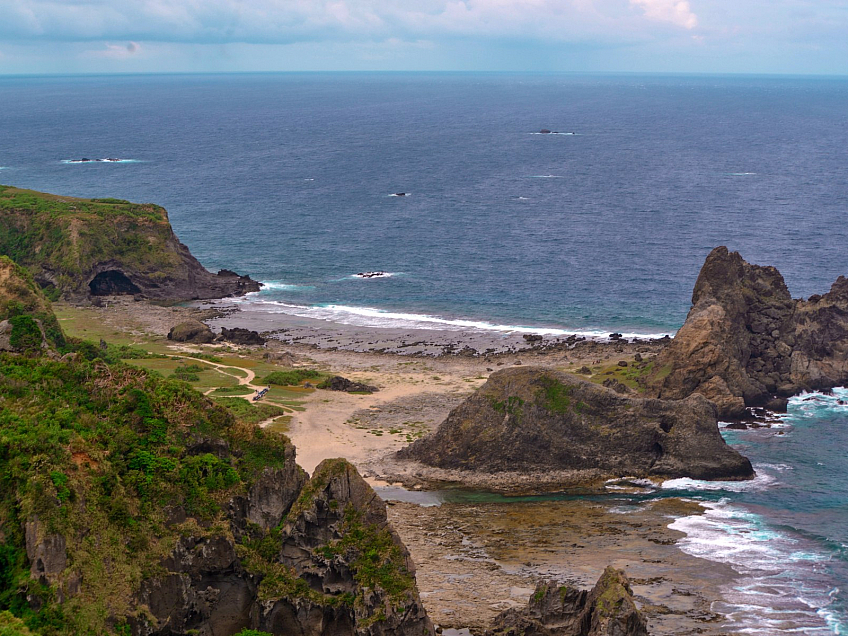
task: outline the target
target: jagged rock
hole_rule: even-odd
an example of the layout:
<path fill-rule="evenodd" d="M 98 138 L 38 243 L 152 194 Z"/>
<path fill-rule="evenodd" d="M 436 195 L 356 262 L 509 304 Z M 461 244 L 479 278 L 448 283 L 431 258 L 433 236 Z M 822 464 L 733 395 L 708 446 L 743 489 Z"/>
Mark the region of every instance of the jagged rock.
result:
<path fill-rule="evenodd" d="M 414 584 L 414 566 L 407 550 L 388 522 L 384 503 L 350 463 L 343 459 L 328 459 L 319 465 L 290 512 L 282 534 L 281 562 L 290 568 L 316 592 L 334 597 L 346 595 L 356 599 L 352 607 L 339 606 L 335 613 L 318 612 L 322 634 L 401 635 L 434 635 L 434 628 L 423 607 Z M 295 616 L 317 614 L 314 606 L 293 606 L 288 598 L 262 604 L 256 616 L 258 628 L 280 634 L 299 633 L 291 631 Z M 363 558 L 368 559 L 367 570 L 363 570 Z M 375 574 L 373 568 L 378 563 L 382 564 Z"/>
<path fill-rule="evenodd" d="M 240 345 L 265 345 L 266 339 L 260 336 L 258 332 L 239 327 L 236 327 L 231 329 L 223 328 L 218 339 L 234 343 Z"/>
<path fill-rule="evenodd" d="M 526 608 L 522 610 L 510 609 L 503 612 L 495 618 L 492 628 L 486 632 L 486 636 L 648 636 L 646 621 L 635 605 L 629 582 L 623 571 L 608 566 L 593 589 L 589 592 L 568 586 L 558 586 L 553 580 L 538 584 Z"/>
<path fill-rule="evenodd" d="M 763 406 L 772 410 L 785 410 L 787 397 L 803 390 L 827 389 L 848 382 L 848 280 L 840 276 L 826 295 L 811 297 L 808 301 L 793 300 L 780 273 L 774 268 L 749 264 L 736 252 L 729 252 L 726 247 L 718 247 L 709 254 L 695 284 L 689 315 L 670 345 L 659 354 L 647 383 L 648 394 L 665 399 L 680 399 L 697 391 L 717 404 L 721 418 L 744 418 L 746 407 Z"/>
<path fill-rule="evenodd" d="M 577 373 L 585 375 L 592 375 L 592 371 L 589 367 L 584 365 L 579 369 L 575 372 Z"/>
<path fill-rule="evenodd" d="M 31 574 L 32 578 L 50 583 L 55 583 L 64 570 L 67 564 L 67 557 L 66 542 L 64 536 L 55 533 L 47 534 L 37 515 L 25 524 L 25 536 L 27 557 L 31 564 Z"/>
<path fill-rule="evenodd" d="M 523 338 L 526 342 L 530 343 L 543 342 L 543 336 L 538 334 L 523 334 Z"/>
<path fill-rule="evenodd" d="M 377 387 L 358 382 L 355 382 L 341 376 L 335 376 L 319 384 L 319 388 L 352 393 L 373 393 L 378 391 Z"/>
<path fill-rule="evenodd" d="M 200 344 L 210 343 L 214 341 L 215 335 L 209 327 L 203 323 L 197 320 L 187 320 L 171 328 L 167 336 L 168 339 L 178 342 L 184 342 Z"/>
<path fill-rule="evenodd" d="M 633 392 L 625 384 L 619 381 L 614 378 L 608 378 L 603 381 L 602 385 L 613 390 L 618 393 L 623 394 L 627 394 Z"/>
<path fill-rule="evenodd" d="M 482 387 L 453 411 L 434 433 L 399 451 L 398 456 L 439 468 L 470 471 L 536 474 L 552 471 L 578 471 L 610 477 L 637 476 L 689 477 L 699 479 L 746 479 L 754 476 L 750 462 L 726 444 L 719 433 L 714 405 L 699 394 L 677 401 L 628 397 L 573 375 L 547 369 L 523 367 L 506 369 L 493 373 Z"/>
<path fill-rule="evenodd" d="M 86 199 L 63 197 L 0 185 L 0 226 L 6 230 L 0 238 L 0 253 L 15 253 L 20 255 L 19 265 L 26 267 L 42 287 L 55 286 L 65 299 L 82 300 L 107 295 L 141 295 L 154 300 L 188 300 L 238 295 L 260 290 L 260 284 L 246 276 L 239 276 L 224 269 L 218 276 L 205 269 L 175 235 L 165 210 L 153 204 L 136 204 L 115 199 Z M 17 250 L 14 245 L 27 244 L 28 250 Z"/>

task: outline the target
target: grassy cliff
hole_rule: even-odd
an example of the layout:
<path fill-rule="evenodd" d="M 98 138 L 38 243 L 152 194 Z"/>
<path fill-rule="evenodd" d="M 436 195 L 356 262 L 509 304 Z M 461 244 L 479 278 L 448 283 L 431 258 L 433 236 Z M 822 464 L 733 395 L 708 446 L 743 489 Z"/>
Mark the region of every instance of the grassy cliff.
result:
<path fill-rule="evenodd" d="M 137 204 L 118 199 L 86 199 L 60 196 L 0 185 L 0 252 L 28 269 L 50 297 L 56 299 L 61 296 L 72 298 L 89 295 L 126 294 L 143 294 L 152 298 L 183 299 L 224 296 L 251 290 L 253 282 L 229 272 L 218 277 L 204 269 L 174 234 L 164 208 L 151 204 Z"/>

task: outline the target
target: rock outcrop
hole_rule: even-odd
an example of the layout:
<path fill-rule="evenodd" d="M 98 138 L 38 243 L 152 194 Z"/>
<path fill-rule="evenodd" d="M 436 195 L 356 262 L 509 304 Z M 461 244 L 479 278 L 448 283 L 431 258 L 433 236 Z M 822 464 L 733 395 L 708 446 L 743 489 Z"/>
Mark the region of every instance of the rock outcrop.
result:
<path fill-rule="evenodd" d="M 224 341 L 239 345 L 264 345 L 267 341 L 258 332 L 239 327 L 235 327 L 231 329 L 224 327 L 217 339 L 220 341 Z"/>
<path fill-rule="evenodd" d="M 786 398 L 803 390 L 828 389 L 848 382 L 848 279 L 840 277 L 827 294 L 804 300 L 792 299 L 783 278 L 776 268 L 749 264 L 736 252 L 729 252 L 726 247 L 717 247 L 706 259 L 694 288 L 691 309 L 684 324 L 668 347 L 659 355 L 647 380 L 648 394 L 665 399 L 682 399 L 696 392 L 715 402 L 722 418 L 740 418 L 746 415 L 746 407 L 763 407 L 778 411 L 785 410 Z"/>
<path fill-rule="evenodd" d="M 176 342 L 184 342 L 198 344 L 212 343 L 215 339 L 215 335 L 209 327 L 203 323 L 197 320 L 188 320 L 174 326 L 167 335 L 167 338 Z"/>
<path fill-rule="evenodd" d="M 492 374 L 482 387 L 453 411 L 434 433 L 398 452 L 400 459 L 413 459 L 437 468 L 492 473 L 520 473 L 544 475 L 552 471 L 570 471 L 588 478 L 635 476 L 688 477 L 699 479 L 745 479 L 754 476 L 750 462 L 726 444 L 719 433 L 714 405 L 699 394 L 677 401 L 630 397 L 573 375 L 547 369 L 523 367 L 502 370 Z"/>
<path fill-rule="evenodd" d="M 319 384 L 318 388 L 323 389 L 352 393 L 374 393 L 378 391 L 377 387 L 348 379 L 341 376 L 333 376 Z"/>
<path fill-rule="evenodd" d="M 508 609 L 498 616 L 485 636 L 647 636 L 648 632 L 645 620 L 635 605 L 629 582 L 623 571 L 608 567 L 591 591 L 579 590 L 569 586 L 560 586 L 551 581 L 538 584 L 526 608 L 522 610 Z"/>
<path fill-rule="evenodd" d="M 186 300 L 232 296 L 260 290 L 260 284 L 246 276 L 240 276 L 228 270 L 222 270 L 216 275 L 205 269 L 174 234 L 164 208 L 151 204 L 136 204 L 116 199 L 86 199 L 63 197 L 0 185 L 0 254 L 5 254 L 30 271 L 38 284 L 58 296 L 75 300 L 108 295 L 137 295 L 156 300 Z"/>

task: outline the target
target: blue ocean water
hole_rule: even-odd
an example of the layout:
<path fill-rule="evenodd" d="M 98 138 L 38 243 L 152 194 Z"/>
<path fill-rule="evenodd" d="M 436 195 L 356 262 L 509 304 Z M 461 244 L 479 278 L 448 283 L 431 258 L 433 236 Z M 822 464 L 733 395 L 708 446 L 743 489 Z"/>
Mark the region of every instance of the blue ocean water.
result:
<path fill-rule="evenodd" d="M 826 291 L 837 275 L 848 272 L 845 166 L 848 162 L 848 79 L 464 74 L 276 74 L 218 76 L 132 76 L 0 79 L 0 182 L 70 195 L 109 196 L 160 203 L 168 209 L 178 235 L 208 268 L 227 267 L 273 283 L 259 299 L 321 310 L 320 317 L 388 324 L 420 314 L 497 325 L 524 325 L 576 331 L 674 332 L 685 317 L 695 276 L 709 249 L 724 243 L 751 261 L 778 266 L 796 296 Z M 128 159 L 121 163 L 62 163 L 83 157 Z M 351 274 L 377 269 L 394 275 L 362 281 Z M 542 127 L 575 135 L 535 135 Z"/>
<path fill-rule="evenodd" d="M 178 235 L 209 269 L 230 268 L 270 284 L 247 301 L 277 310 L 356 324 L 505 329 L 522 325 L 539 331 L 661 333 L 675 331 L 684 320 L 697 271 L 711 247 L 725 244 L 753 262 L 778 266 L 795 297 L 824 292 L 839 274 L 848 274 L 848 183 L 848 79 L 758 77 L 457 74 L 282 74 L 278 75 L 56 77 L 0 78 L 0 183 L 75 196 L 123 198 L 164 204 Z M 725 590 L 726 611 L 738 630 L 757 634 L 847 632 L 848 490 L 848 414 L 834 397 L 795 398 L 782 437 L 773 431 L 725 432 L 756 465 L 759 480 L 742 486 L 672 482 L 667 493 L 699 498 L 711 507 L 707 515 L 675 521 L 687 535 L 680 547 L 702 556 L 732 563 L 743 577 Z M 354 274 L 376 269 L 393 275 L 364 280 Z M 81 157 L 125 161 L 72 163 Z M 539 135 L 540 128 L 575 134 Z"/>

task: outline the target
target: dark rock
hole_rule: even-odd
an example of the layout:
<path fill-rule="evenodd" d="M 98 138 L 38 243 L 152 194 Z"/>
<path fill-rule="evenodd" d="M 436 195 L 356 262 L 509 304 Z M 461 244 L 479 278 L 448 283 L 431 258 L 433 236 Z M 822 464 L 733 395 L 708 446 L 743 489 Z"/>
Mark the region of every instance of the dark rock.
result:
<path fill-rule="evenodd" d="M 611 333 L 609 336 L 610 340 L 615 341 L 623 339 L 623 335 L 620 333 Z"/>
<path fill-rule="evenodd" d="M 792 299 L 781 275 L 775 268 L 748 264 L 737 252 L 729 252 L 726 247 L 717 247 L 707 257 L 694 288 L 691 309 L 684 324 L 670 345 L 659 354 L 648 382 L 648 393 L 659 398 L 680 399 L 697 391 L 715 403 L 722 418 L 738 419 L 745 416 L 745 407 L 765 406 L 771 410 L 785 411 L 785 398 L 802 390 L 820 390 L 848 383 L 848 279 L 840 276 L 827 294 L 807 301 Z"/>
<path fill-rule="evenodd" d="M 748 430 L 748 425 L 743 422 L 732 422 L 726 426 L 727 429 L 736 430 Z"/>
<path fill-rule="evenodd" d="M 636 353 L 634 357 L 635 362 L 642 362 L 643 360 L 643 358 L 641 354 L 640 353 Z"/>
<path fill-rule="evenodd" d="M 577 373 L 585 375 L 592 375 L 593 373 L 592 371 L 589 367 L 584 365 L 579 370 L 578 368 Z"/>
<path fill-rule="evenodd" d="M 576 376 L 548 369 L 525 367 L 505 369 L 492 374 L 482 387 L 453 411 L 434 433 L 399 451 L 398 456 L 440 468 L 477 471 L 489 473 L 510 472 L 533 474 L 548 471 L 591 471 L 611 477 L 638 476 L 689 477 L 699 479 L 748 479 L 754 475 L 750 462 L 726 444 L 719 432 L 714 404 L 699 395 L 676 401 L 627 397 Z"/>
<path fill-rule="evenodd" d="M 626 385 L 619 381 L 614 378 L 608 378 L 603 381 L 602 385 L 613 390 L 618 393 L 623 394 L 627 394 L 632 392 Z"/>
<path fill-rule="evenodd" d="M 240 345 L 264 345 L 267 341 L 258 332 L 239 327 L 235 327 L 231 329 L 223 328 L 218 339 Z"/>
<path fill-rule="evenodd" d="M 538 334 L 523 334 L 523 338 L 527 343 L 542 342 L 543 340 L 543 336 Z"/>
<path fill-rule="evenodd" d="M 46 529 L 36 516 L 25 524 L 25 536 L 27 557 L 31 564 L 31 577 L 49 584 L 57 581 L 67 565 L 66 538 L 60 534 L 48 533 Z"/>
<path fill-rule="evenodd" d="M 628 367 L 628 363 L 626 361 L 622 360 L 621 360 L 616 364 L 620 367 Z"/>
<path fill-rule="evenodd" d="M 319 384 L 319 388 L 352 393 L 373 393 L 378 391 L 377 387 L 367 385 L 363 383 L 355 382 L 341 376 L 335 376 Z"/>
<path fill-rule="evenodd" d="M 542 134 L 549 134 L 553 131 L 544 128 L 539 131 L 541 135 Z"/>
<path fill-rule="evenodd" d="M 569 586 L 559 586 L 553 581 L 539 583 L 527 606 L 524 610 L 508 609 L 495 618 L 492 628 L 486 632 L 486 636 L 648 636 L 647 623 L 635 605 L 629 582 L 623 571 L 608 566 L 591 591 L 579 590 Z"/>
<path fill-rule="evenodd" d="M 215 335 L 208 326 L 201 322 L 196 320 L 189 320 L 178 324 L 169 331 L 167 338 L 177 342 L 185 342 L 199 344 L 211 343 L 215 340 Z"/>

